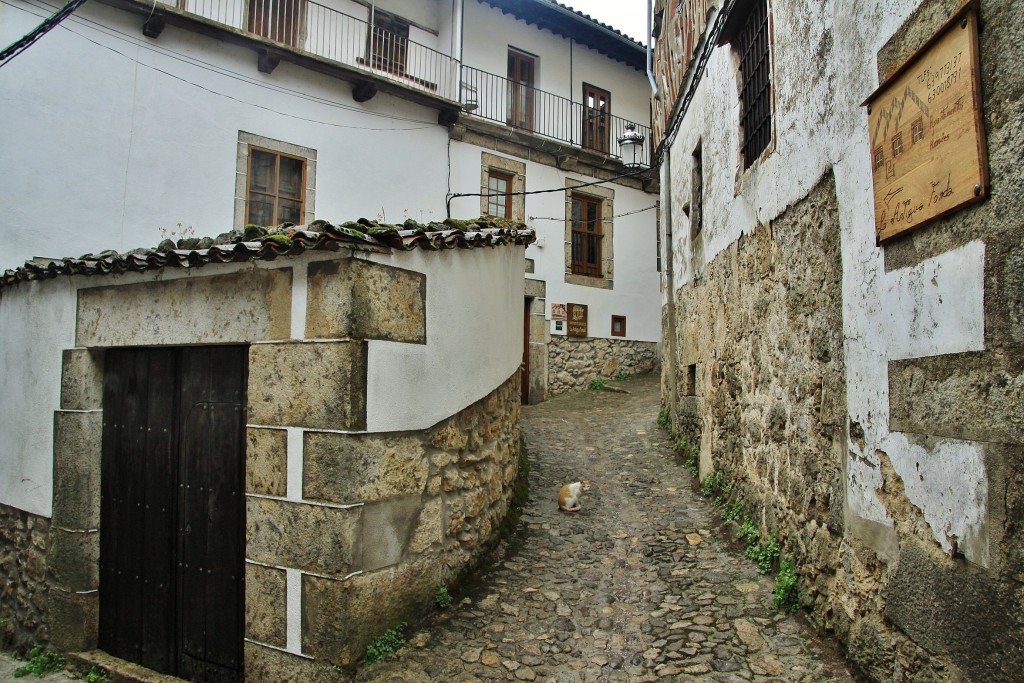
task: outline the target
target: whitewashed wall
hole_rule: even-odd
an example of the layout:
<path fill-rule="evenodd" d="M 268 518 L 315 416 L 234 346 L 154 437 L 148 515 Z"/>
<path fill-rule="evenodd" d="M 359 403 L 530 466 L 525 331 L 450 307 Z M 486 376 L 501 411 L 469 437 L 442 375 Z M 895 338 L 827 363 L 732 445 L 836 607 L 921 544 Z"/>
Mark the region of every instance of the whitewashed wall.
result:
<path fill-rule="evenodd" d="M 583 82 L 608 90 L 612 97 L 612 114 L 649 126 L 649 93 L 645 74 L 621 62 L 616 61 L 586 46 L 530 24 L 500 10 L 471 0 L 465 2 L 465 18 L 463 63 L 467 66 L 482 70 L 504 78 L 507 74 L 508 47 L 514 48 L 537 56 L 536 88 L 581 103 Z"/>
<path fill-rule="evenodd" d="M 534 260 L 534 272 L 526 277 L 545 281 L 547 303 L 545 316 L 550 319 L 550 302 L 588 304 L 589 333 L 596 337 L 610 337 L 611 315 L 627 315 L 627 339 L 652 342 L 660 341 L 659 277 L 656 255 L 656 211 L 652 209 L 614 219 L 614 288 L 609 290 L 565 283 L 565 192 L 526 195 L 526 224 L 537 232 L 537 242 L 526 249 L 526 257 Z M 453 172 L 452 179 L 453 192 L 480 192 L 481 149 L 465 143 L 452 143 Z M 564 187 L 567 178 L 589 183 L 595 178 L 508 156 L 518 162 L 526 163 L 526 192 Z M 620 214 L 653 207 L 658 196 L 612 183 L 604 183 L 601 188 L 614 190 L 614 212 Z M 452 215 L 458 217 L 475 216 L 480 212 L 480 197 L 469 197 L 452 200 Z"/>
<path fill-rule="evenodd" d="M 742 171 L 738 132 L 738 105 L 735 56 L 729 48 L 716 49 L 672 147 L 671 187 L 663 183 L 663 192 L 671 192 L 674 271 L 677 290 L 692 281 L 688 222 L 680 207 L 689 200 L 692 151 L 702 141 L 705 182 L 704 260 L 709 262 L 759 222 L 768 223 L 809 192 L 827 170 L 833 169 L 839 206 L 843 271 L 843 317 L 849 419 L 865 429 L 864 445 L 848 444 L 854 457 L 847 458 L 847 501 L 849 515 L 891 527 L 893 523 L 875 492 L 883 483 L 876 449 L 884 451 L 906 483 L 909 499 L 921 509 L 938 544 L 950 550 L 947 534 L 959 536 L 961 547 L 985 547 L 974 543 L 986 518 L 987 498 L 983 460 L 978 443 L 942 439 L 928 456 L 902 434 L 889 432 L 888 361 L 982 349 L 984 246 L 975 242 L 907 269 L 885 273 L 882 249 L 876 247 L 866 111 L 859 104 L 877 87 L 876 54 L 919 3 L 914 0 L 870 0 L 859 3 L 828 2 L 772 3 L 774 116 L 775 146 L 769 156 L 749 171 Z M 834 41 L 821 78 L 809 81 L 804 61 L 808 46 L 821 46 L 827 31 Z M 968 551 L 971 562 L 988 565 L 987 551 Z M 959 482 L 960 495 L 952 502 L 946 491 L 953 482 Z"/>
<path fill-rule="evenodd" d="M 5 125 L 0 126 L 0 205 L 6 207 L 0 219 L 0 268 L 13 268 L 32 256 L 56 257 L 158 244 L 161 229 L 174 230 L 178 223 L 193 227 L 198 236 L 230 230 L 233 220 L 238 131 L 246 131 L 317 150 L 316 216 L 336 221 L 379 216 L 399 222 L 408 216 L 421 221 L 444 218 L 447 166 L 445 129 L 437 124 L 437 112 L 382 94 L 363 104 L 351 100 L 351 85 L 284 62 L 270 75 L 257 72 L 255 53 L 169 26 L 157 41 L 141 37 L 139 17 L 91 2 L 40 41 L 0 70 Z M 28 2 L 0 5 L 0 43 L 9 44 L 40 22 Z"/>

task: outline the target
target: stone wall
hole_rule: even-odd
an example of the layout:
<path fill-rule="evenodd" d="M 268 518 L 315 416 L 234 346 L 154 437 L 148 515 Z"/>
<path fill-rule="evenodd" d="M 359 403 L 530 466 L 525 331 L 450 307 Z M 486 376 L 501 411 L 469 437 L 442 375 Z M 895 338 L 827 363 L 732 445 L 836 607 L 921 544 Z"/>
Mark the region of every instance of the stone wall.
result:
<path fill-rule="evenodd" d="M 246 674 L 261 680 L 288 680 L 304 662 L 277 650 L 288 647 L 288 573 L 295 570 L 301 583 L 301 653 L 320 663 L 348 665 L 360 659 L 368 642 L 399 622 L 415 620 L 431 607 L 437 585 L 448 585 L 472 564 L 493 537 L 506 513 L 518 468 L 519 434 L 519 376 L 517 372 L 493 393 L 425 432 L 363 434 L 305 431 L 302 502 L 249 496 L 246 592 Z M 284 466 L 283 435 L 276 430 L 249 428 L 250 457 Z M 293 530 L 283 539 L 280 529 Z"/>
<path fill-rule="evenodd" d="M 859 64 L 871 64 L 870 82 L 881 82 L 934 36 L 965 3 L 958 0 L 894 1 L 891 15 L 858 14 L 858 8 L 809 1 L 772 6 L 774 36 L 813 29 L 802 43 L 830 52 L 829 60 L 815 59 L 796 42 L 774 52 L 776 139 L 763 162 L 740 174 L 706 207 L 705 216 L 750 217 L 707 264 L 701 241 L 685 240 L 676 256 L 682 283 L 664 310 L 666 355 L 662 391 L 675 428 L 700 444 L 702 478 L 717 470 L 730 480 L 763 532 L 776 532 L 803 577 L 803 602 L 812 620 L 838 640 L 859 676 L 871 681 L 1018 681 L 1024 662 L 1024 424 L 1020 413 L 1024 392 L 1024 227 L 1024 173 L 1017 153 L 1024 145 L 1021 49 L 1009 47 L 1024 28 L 1024 7 L 1013 0 L 979 1 L 981 89 L 990 183 L 985 199 L 880 245 L 875 241 L 863 122 L 850 127 L 850 114 L 871 86 L 815 97 L 819 84 L 834 87 L 829 65 L 856 72 Z M 832 146 L 820 160 L 787 152 L 814 138 L 854 141 L 836 154 Z M 882 48 L 859 59 L 860 36 L 890 38 Z M 705 171 L 724 160 L 704 139 Z M 686 197 L 689 182 L 683 161 L 673 192 Z M 782 191 L 801 188 L 784 209 L 772 205 Z M 796 80 L 795 64 L 816 66 Z M 724 239 L 704 226 L 716 250 Z M 676 235 L 686 232 L 686 220 L 675 221 Z M 806 20 L 818 10 L 826 21 Z M 828 102 L 820 117 L 812 106 Z"/>
<path fill-rule="evenodd" d="M 575 338 L 559 335 L 551 335 L 548 347 L 548 398 L 567 392 L 586 389 L 591 381 L 598 378 L 613 379 L 619 374 L 634 375 L 650 372 L 655 368 L 657 360 L 657 345 L 651 342 L 606 338 Z"/>
<path fill-rule="evenodd" d="M 702 479 L 712 472 L 721 472 L 727 481 L 735 482 L 736 491 L 762 529 L 777 533 L 789 552 L 796 553 L 811 587 L 807 600 L 823 608 L 834 598 L 821 590 L 833 570 L 842 529 L 845 392 L 840 296 L 822 296 L 822 292 L 841 292 L 840 237 L 834 179 L 829 174 L 801 201 L 768 225 L 761 225 L 717 256 L 697 282 L 677 293 L 676 318 L 684 323 L 676 330 L 679 359 L 664 371 L 674 373 L 678 396 L 670 403 L 673 425 L 692 442 L 700 442 Z"/>
<path fill-rule="evenodd" d="M 49 638 L 46 615 L 47 592 L 46 571 L 47 542 L 50 520 L 4 505 L 0 505 L 0 650 L 24 652 L 38 644 L 46 644 Z"/>

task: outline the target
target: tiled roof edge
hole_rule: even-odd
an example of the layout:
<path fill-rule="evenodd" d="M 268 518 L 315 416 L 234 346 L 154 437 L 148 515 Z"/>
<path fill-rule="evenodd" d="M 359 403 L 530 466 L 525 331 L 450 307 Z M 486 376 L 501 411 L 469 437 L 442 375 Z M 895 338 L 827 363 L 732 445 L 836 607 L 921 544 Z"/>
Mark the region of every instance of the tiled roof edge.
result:
<path fill-rule="evenodd" d="M 190 268 L 212 264 L 274 259 L 280 256 L 294 256 L 309 250 L 336 250 L 343 248 L 410 251 L 416 249 L 436 250 L 473 248 L 532 244 L 536 238 L 534 231 L 522 224 L 503 219 L 481 218 L 470 221 L 447 220 L 443 223 L 419 224 L 411 220 L 399 225 L 382 224 L 365 219 L 336 226 L 325 221 L 317 221 L 301 226 L 285 225 L 270 229 L 248 226 L 244 232 L 230 232 L 215 238 L 165 240 L 155 249 L 138 249 L 123 253 L 109 251 L 72 258 L 29 260 L 20 268 L 6 270 L 0 277 L 0 289 L 26 281 L 35 281 L 74 275 L 104 275 L 113 273 L 140 272 L 168 267 Z"/>

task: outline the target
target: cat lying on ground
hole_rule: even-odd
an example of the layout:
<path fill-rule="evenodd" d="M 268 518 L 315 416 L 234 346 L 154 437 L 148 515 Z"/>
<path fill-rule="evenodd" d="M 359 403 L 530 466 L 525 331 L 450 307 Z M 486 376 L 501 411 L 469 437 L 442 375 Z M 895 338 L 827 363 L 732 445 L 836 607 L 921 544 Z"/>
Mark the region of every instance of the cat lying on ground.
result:
<path fill-rule="evenodd" d="M 558 496 L 558 505 L 560 510 L 565 511 L 579 511 L 581 507 L 579 502 L 582 491 L 589 491 L 592 485 L 588 479 L 583 481 L 567 484 L 561 487 Z"/>

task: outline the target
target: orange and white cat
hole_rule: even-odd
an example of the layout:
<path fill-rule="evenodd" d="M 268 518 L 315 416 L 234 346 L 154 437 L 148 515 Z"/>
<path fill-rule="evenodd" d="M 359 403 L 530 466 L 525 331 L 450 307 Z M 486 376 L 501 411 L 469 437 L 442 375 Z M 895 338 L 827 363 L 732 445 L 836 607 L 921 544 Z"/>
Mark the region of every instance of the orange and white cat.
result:
<path fill-rule="evenodd" d="M 578 511 L 581 509 L 580 502 L 581 492 L 590 490 L 592 484 L 587 480 L 568 484 L 561 487 L 558 496 L 558 505 L 560 510 L 565 511 Z"/>

